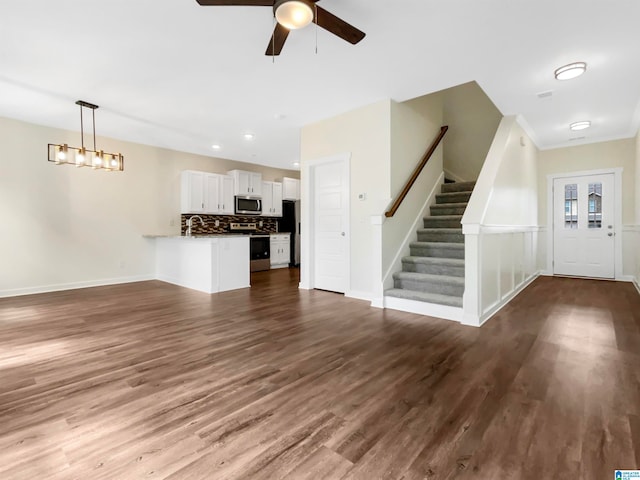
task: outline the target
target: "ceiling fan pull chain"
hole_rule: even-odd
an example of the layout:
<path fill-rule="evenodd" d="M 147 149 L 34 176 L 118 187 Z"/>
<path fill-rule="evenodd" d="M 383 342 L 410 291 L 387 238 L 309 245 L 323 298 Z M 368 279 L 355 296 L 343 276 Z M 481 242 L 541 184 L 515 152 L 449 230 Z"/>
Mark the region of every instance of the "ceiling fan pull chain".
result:
<path fill-rule="evenodd" d="M 315 10 L 314 15 L 315 15 L 314 19 L 316 20 L 315 25 L 315 53 L 317 56 L 318 52 L 318 31 L 317 14 L 317 6 L 318 5 L 314 4 L 314 8 Z"/>
<path fill-rule="evenodd" d="M 272 52 L 275 53 L 275 29 L 277 22 L 275 15 L 275 11 L 273 17 L 273 22 L 274 32 L 272 36 Z M 275 54 L 272 54 L 272 64 L 275 64 Z"/>

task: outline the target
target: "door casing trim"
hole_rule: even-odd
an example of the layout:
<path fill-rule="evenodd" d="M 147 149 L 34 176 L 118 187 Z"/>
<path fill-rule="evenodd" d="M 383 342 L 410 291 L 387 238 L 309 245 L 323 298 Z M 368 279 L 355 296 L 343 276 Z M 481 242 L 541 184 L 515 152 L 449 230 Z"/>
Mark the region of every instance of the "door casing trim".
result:
<path fill-rule="evenodd" d="M 315 289 L 315 283 L 314 267 L 315 261 L 314 224 L 315 207 L 314 203 L 315 193 L 314 187 L 315 169 L 319 165 L 342 162 L 344 167 L 346 176 L 345 180 L 347 188 L 345 202 L 345 207 L 347 214 L 347 223 L 345 227 L 346 244 L 345 253 L 345 294 L 351 291 L 351 239 L 350 230 L 351 212 L 350 205 L 351 185 L 350 180 L 351 172 L 350 167 L 351 151 L 301 162 L 301 173 L 301 256 L 299 289 Z"/>
<path fill-rule="evenodd" d="M 553 184 L 555 179 L 595 175 L 614 174 L 614 186 L 615 190 L 614 207 L 615 236 L 614 241 L 615 254 L 614 265 L 614 280 L 624 281 L 622 261 L 622 174 L 624 169 L 620 166 L 615 168 L 557 173 L 547 174 L 547 236 L 546 240 L 547 250 L 546 269 L 550 276 L 554 274 L 553 262 L 554 256 L 554 238 L 553 215 Z"/>

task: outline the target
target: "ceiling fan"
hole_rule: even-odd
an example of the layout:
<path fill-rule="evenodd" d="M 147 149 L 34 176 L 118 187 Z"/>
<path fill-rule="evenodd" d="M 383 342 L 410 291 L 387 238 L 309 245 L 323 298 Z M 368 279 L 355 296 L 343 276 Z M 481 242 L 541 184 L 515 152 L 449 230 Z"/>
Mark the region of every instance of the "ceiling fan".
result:
<path fill-rule="evenodd" d="M 268 56 L 275 56 L 279 55 L 289 34 L 290 30 L 302 28 L 308 25 L 312 22 L 352 44 L 356 44 L 365 37 L 365 33 L 324 9 L 316 5 L 317 0 L 196 0 L 201 6 L 268 6 L 272 7 L 277 22 L 271 39 L 265 53 Z"/>

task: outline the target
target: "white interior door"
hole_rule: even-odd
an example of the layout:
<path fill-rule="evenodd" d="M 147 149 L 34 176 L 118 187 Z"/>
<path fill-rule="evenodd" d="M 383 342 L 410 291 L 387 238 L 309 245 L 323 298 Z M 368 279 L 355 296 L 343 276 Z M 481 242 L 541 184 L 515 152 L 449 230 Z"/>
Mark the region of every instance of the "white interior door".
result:
<path fill-rule="evenodd" d="M 615 278 L 615 236 L 617 229 L 614 212 L 615 192 L 614 173 L 609 174 L 589 175 L 554 179 L 553 189 L 554 235 L 554 261 L 553 268 L 554 274 L 603 278 Z"/>
<path fill-rule="evenodd" d="M 313 170 L 314 264 L 314 288 L 345 293 L 348 285 L 348 270 L 347 261 L 348 237 L 347 233 L 348 221 L 348 162 L 338 161 L 316 165 Z"/>

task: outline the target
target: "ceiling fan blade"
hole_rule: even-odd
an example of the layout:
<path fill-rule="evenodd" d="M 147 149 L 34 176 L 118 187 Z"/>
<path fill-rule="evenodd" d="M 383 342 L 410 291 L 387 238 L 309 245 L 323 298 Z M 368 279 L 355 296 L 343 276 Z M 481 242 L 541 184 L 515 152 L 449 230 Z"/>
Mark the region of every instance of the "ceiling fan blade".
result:
<path fill-rule="evenodd" d="M 274 6 L 274 0 L 195 0 L 202 6 Z"/>
<path fill-rule="evenodd" d="M 265 55 L 270 56 L 276 56 L 280 54 L 287 38 L 289 34 L 289 30 L 278 23 L 277 22 L 272 36 L 269 42 Z"/>
<path fill-rule="evenodd" d="M 324 9 L 316 5 L 316 17 L 313 22 L 319 26 L 352 44 L 356 44 L 364 38 L 366 34 L 343 20 Z"/>

